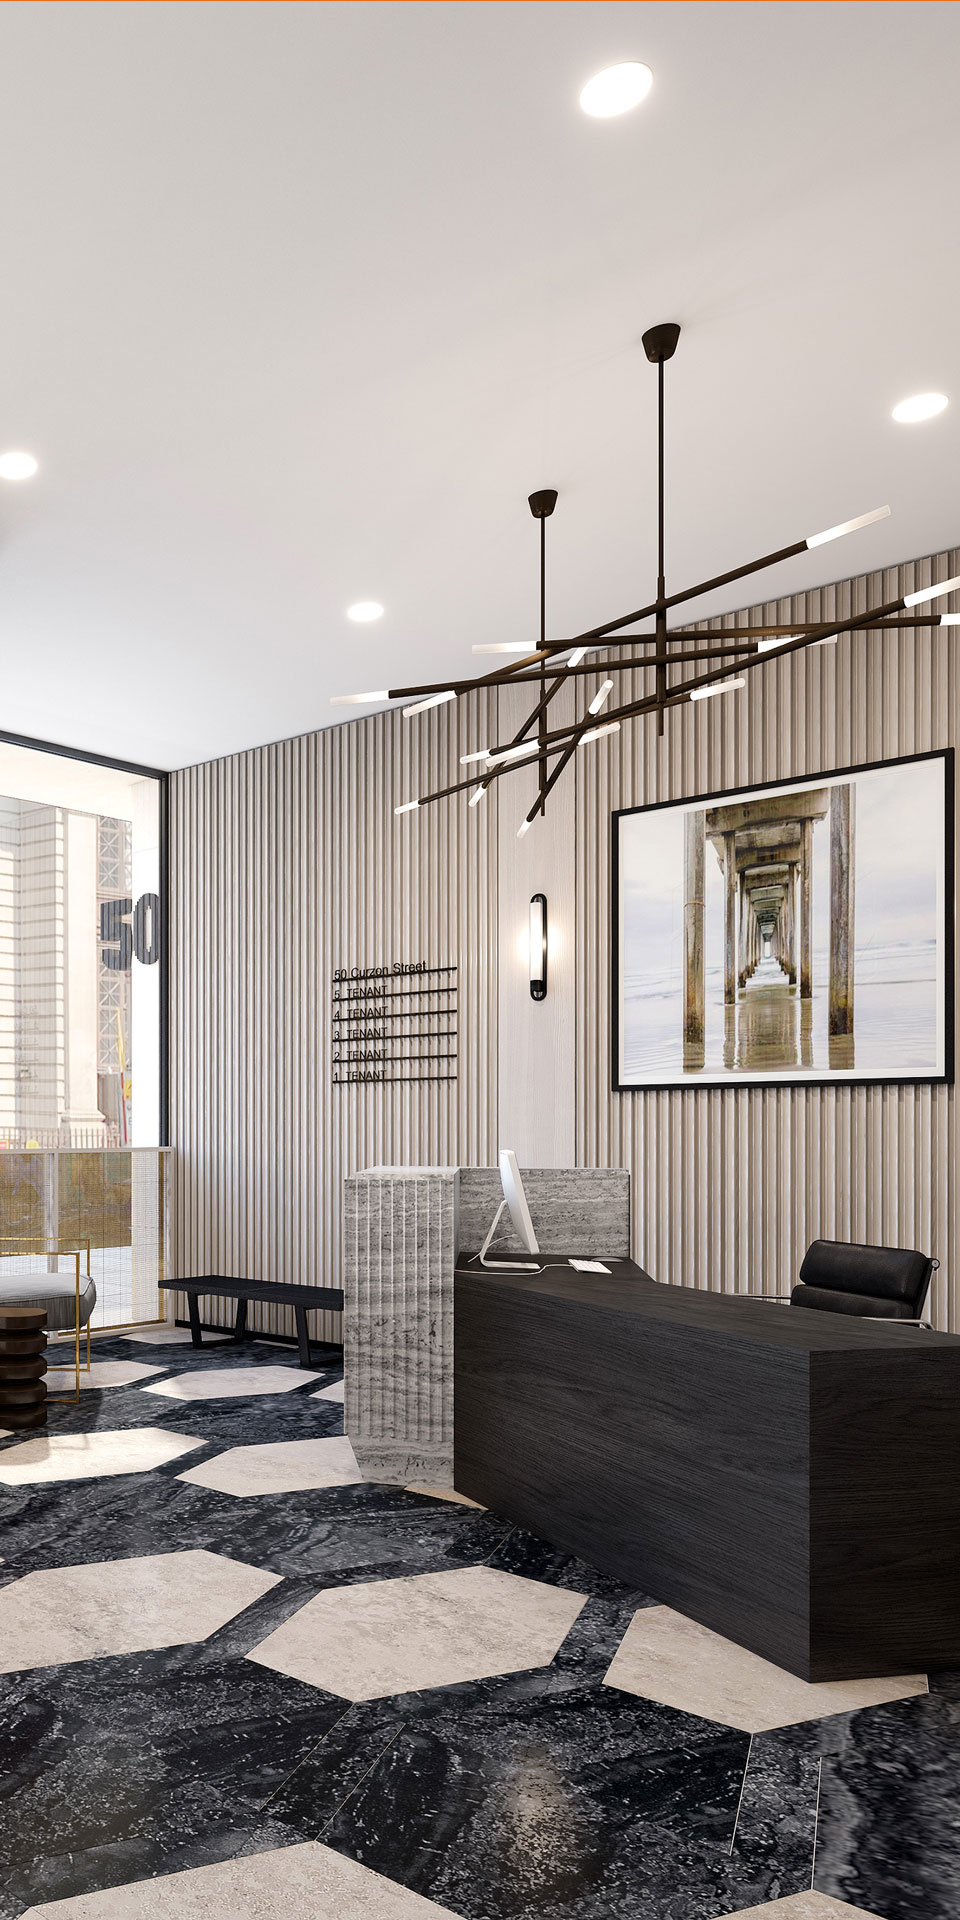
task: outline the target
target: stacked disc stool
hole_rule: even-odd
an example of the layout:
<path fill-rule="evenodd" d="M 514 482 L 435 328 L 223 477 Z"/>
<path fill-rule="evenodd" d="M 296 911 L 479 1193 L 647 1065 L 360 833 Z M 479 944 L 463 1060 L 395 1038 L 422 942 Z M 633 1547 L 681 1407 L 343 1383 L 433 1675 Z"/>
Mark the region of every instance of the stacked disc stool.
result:
<path fill-rule="evenodd" d="M 32 1428 L 46 1424 L 47 1415 L 46 1360 L 46 1309 L 0 1305 L 0 1429 Z"/>

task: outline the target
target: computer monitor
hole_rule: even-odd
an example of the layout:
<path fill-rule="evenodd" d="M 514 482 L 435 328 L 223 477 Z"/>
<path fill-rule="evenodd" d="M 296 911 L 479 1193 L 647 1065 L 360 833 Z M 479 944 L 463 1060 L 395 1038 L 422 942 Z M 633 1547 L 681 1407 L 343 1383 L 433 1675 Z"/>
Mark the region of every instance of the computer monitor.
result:
<path fill-rule="evenodd" d="M 501 1149 L 499 1153 L 499 1163 L 501 1186 L 506 1204 L 515 1232 L 528 1252 L 535 1254 L 540 1252 L 528 1207 L 516 1155 L 512 1149 Z"/>
<path fill-rule="evenodd" d="M 509 1212 L 510 1218 L 517 1236 L 528 1251 L 537 1254 L 539 1249 L 524 1191 L 516 1155 L 512 1149 L 501 1149 L 499 1153 L 499 1170 L 503 1198 L 477 1257 L 480 1264 L 492 1270 L 539 1272 L 538 1264 L 523 1261 L 489 1260 L 487 1255 L 505 1209 Z"/>

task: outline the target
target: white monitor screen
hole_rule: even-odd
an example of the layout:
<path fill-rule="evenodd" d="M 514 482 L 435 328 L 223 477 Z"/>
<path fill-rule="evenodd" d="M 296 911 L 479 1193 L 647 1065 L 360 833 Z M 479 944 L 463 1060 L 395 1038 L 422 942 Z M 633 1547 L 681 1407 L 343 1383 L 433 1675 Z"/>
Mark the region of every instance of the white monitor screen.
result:
<path fill-rule="evenodd" d="M 502 1190 L 514 1229 L 526 1250 L 535 1254 L 540 1251 L 528 1208 L 515 1151 L 503 1148 L 499 1154 L 499 1166 Z"/>

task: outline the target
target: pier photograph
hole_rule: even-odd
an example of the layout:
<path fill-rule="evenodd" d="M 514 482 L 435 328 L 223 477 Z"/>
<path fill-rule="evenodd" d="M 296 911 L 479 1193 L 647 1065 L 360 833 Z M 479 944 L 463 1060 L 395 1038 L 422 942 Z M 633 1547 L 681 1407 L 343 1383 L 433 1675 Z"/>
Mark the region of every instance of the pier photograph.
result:
<path fill-rule="evenodd" d="M 952 869 L 946 860 L 953 807 L 952 753 L 934 753 L 790 783 L 615 814 L 615 884 L 614 1078 L 617 1088 L 702 1084 L 952 1078 Z"/>

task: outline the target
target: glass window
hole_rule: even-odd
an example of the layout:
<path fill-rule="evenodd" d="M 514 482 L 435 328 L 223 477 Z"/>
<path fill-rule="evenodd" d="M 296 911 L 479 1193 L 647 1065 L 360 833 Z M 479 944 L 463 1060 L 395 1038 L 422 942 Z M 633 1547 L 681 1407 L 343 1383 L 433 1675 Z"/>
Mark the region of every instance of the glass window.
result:
<path fill-rule="evenodd" d="M 157 1146 L 161 1141 L 160 779 L 0 741 L 0 1145 L 9 1148 L 115 1148 Z"/>

